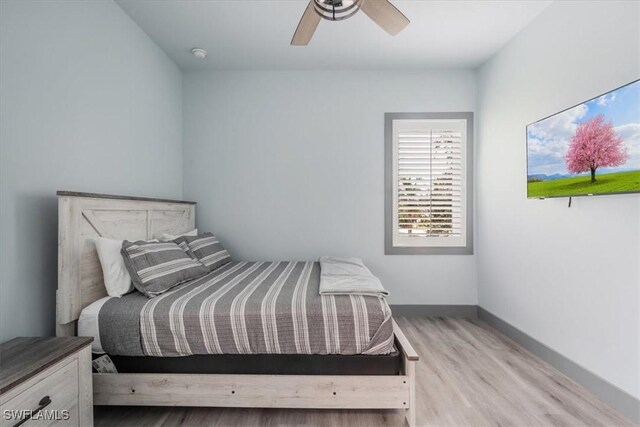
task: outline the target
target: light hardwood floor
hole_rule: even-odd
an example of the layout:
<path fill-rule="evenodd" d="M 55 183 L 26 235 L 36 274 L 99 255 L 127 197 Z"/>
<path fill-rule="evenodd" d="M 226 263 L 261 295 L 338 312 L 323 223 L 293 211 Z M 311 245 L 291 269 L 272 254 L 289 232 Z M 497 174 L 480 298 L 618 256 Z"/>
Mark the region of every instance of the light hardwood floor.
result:
<path fill-rule="evenodd" d="M 398 322 L 420 356 L 417 372 L 417 425 L 430 426 L 628 426 L 634 425 L 580 386 L 487 325 L 477 320 L 438 318 L 400 318 Z M 127 425 L 134 426 L 307 426 L 363 426 L 404 425 L 404 411 L 302 410 L 207 408 L 95 407 L 95 426 Z"/>

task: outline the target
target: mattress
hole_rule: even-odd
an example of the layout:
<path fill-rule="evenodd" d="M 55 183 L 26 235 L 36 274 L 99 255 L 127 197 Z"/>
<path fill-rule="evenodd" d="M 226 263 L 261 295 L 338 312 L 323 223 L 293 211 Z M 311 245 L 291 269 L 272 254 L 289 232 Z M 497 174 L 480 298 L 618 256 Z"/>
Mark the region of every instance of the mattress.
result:
<path fill-rule="evenodd" d="M 388 354 L 393 352 L 393 330 L 390 309 L 384 298 L 358 295 L 319 295 L 320 265 L 315 262 L 233 262 L 215 270 L 202 278 L 182 285 L 152 299 L 136 292 L 117 298 L 104 298 L 85 308 L 80 318 L 79 332 L 97 337 L 94 349 L 116 356 L 129 356 L 174 357 L 215 354 L 314 354 L 325 355 Z"/>
<path fill-rule="evenodd" d="M 148 357 L 110 356 L 119 373 L 224 374 L 301 375 L 397 375 L 401 373 L 402 359 L 399 352 L 395 348 L 391 353 L 383 355 L 318 355 L 296 354 L 236 354 L 196 355 L 180 357 Z"/>
<path fill-rule="evenodd" d="M 78 336 L 85 337 L 93 337 L 94 339 L 92 343 L 92 352 L 98 354 L 105 354 L 101 344 L 99 329 L 99 312 L 105 302 L 114 297 L 107 296 L 94 302 L 82 310 L 78 320 Z"/>

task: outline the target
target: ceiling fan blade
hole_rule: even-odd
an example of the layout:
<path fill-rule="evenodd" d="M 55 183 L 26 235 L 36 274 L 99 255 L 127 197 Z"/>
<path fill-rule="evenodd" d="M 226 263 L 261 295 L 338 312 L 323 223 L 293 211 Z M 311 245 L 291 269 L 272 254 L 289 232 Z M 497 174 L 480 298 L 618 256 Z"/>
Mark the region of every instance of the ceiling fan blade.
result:
<path fill-rule="evenodd" d="M 291 42 L 291 45 L 301 46 L 308 45 L 319 23 L 321 18 L 314 9 L 313 0 L 311 0 L 308 5 L 298 25 Z"/>
<path fill-rule="evenodd" d="M 361 8 L 364 13 L 384 30 L 394 36 L 404 29 L 410 22 L 398 9 L 387 0 L 363 0 Z"/>

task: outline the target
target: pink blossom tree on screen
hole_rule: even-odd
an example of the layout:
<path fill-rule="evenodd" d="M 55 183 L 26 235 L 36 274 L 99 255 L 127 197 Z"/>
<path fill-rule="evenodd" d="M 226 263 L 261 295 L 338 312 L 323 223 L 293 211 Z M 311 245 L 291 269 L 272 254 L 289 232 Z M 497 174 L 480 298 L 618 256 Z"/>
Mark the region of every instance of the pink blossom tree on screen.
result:
<path fill-rule="evenodd" d="M 618 166 L 624 164 L 628 158 L 626 150 L 623 144 L 623 139 L 615 131 L 612 124 L 606 121 L 603 115 L 599 114 L 588 121 L 579 125 L 578 126 L 575 133 L 572 137 L 570 146 L 565 158 L 567 168 L 570 173 L 580 173 L 590 171 L 592 183 L 596 181 L 596 170 L 601 167 L 607 167 Z"/>

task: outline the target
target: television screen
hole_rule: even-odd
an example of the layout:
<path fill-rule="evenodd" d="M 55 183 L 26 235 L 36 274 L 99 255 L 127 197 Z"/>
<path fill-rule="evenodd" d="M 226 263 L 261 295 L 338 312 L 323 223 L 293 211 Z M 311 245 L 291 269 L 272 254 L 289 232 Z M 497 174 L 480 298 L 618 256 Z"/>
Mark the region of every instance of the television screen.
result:
<path fill-rule="evenodd" d="M 640 80 L 631 83 L 527 126 L 527 194 L 529 198 L 565 197 L 570 196 L 614 194 L 640 192 Z"/>

